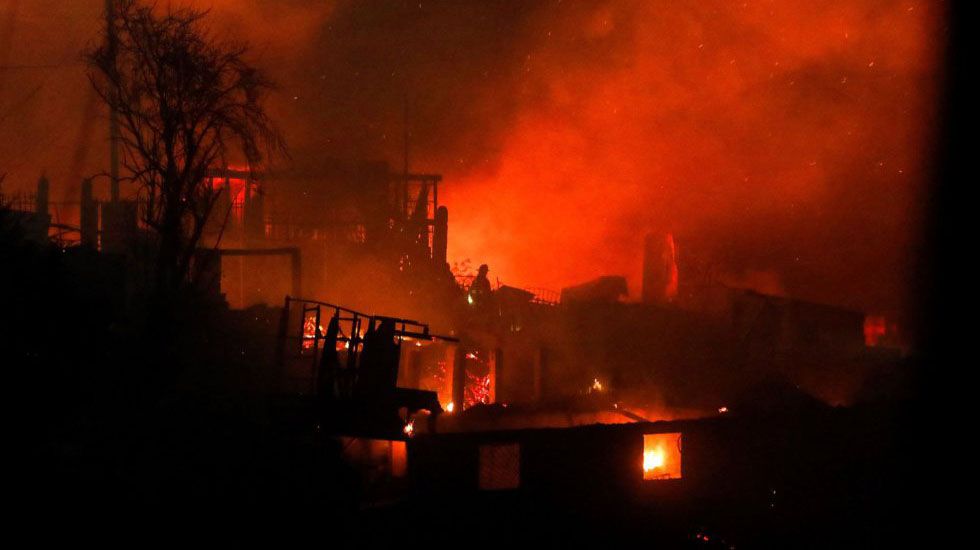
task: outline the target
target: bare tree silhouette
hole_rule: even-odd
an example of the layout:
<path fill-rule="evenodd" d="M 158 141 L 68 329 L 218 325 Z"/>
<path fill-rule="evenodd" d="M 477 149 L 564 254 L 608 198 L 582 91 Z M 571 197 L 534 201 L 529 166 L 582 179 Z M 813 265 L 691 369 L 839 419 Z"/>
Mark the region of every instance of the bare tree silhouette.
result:
<path fill-rule="evenodd" d="M 209 167 L 225 164 L 229 153 L 240 151 L 250 163 L 257 163 L 265 155 L 286 154 L 283 139 L 261 104 L 273 85 L 261 72 L 243 60 L 248 46 L 216 40 L 203 23 L 208 11 L 147 6 L 135 0 L 115 0 L 107 20 L 108 41 L 86 53 L 90 80 L 100 98 L 118 113 L 123 179 L 137 183 L 144 206 L 142 221 L 157 234 L 155 276 L 157 290 L 175 290 L 189 274 L 194 254 L 220 191 L 211 188 L 205 176 Z"/>

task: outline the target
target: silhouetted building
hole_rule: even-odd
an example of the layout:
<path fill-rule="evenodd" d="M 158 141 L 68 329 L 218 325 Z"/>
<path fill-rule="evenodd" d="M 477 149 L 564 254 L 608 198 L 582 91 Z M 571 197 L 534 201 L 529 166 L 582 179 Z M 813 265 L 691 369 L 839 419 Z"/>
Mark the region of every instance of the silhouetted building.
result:
<path fill-rule="evenodd" d="M 619 276 L 602 276 L 582 284 L 562 289 L 560 299 L 561 303 L 582 302 L 616 302 L 626 297 L 628 293 L 626 278 Z"/>

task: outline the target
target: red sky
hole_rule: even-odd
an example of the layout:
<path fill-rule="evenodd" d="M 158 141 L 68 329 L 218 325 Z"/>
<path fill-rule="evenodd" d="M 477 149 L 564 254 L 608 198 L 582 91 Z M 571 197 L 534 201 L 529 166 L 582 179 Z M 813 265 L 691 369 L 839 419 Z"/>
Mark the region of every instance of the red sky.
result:
<path fill-rule="evenodd" d="M 920 202 L 928 187 L 927 172 L 943 33 L 943 3 L 917 0 L 643 1 L 473 1 L 306 2 L 293 0 L 191 2 L 212 9 L 216 33 L 250 41 L 254 60 L 281 84 L 272 106 L 298 159 L 322 156 L 382 158 L 401 165 L 404 101 L 408 97 L 413 169 L 444 173 L 442 196 L 450 209 L 450 256 L 491 265 L 491 275 L 516 285 L 558 288 L 604 274 L 628 275 L 633 295 L 639 294 L 640 243 L 647 231 L 673 231 L 681 256 L 713 265 L 726 280 L 871 311 L 900 312 L 905 308 L 909 266 L 921 229 Z M 79 51 L 98 37 L 101 0 L 0 0 L 0 172 L 7 172 L 7 190 L 29 187 L 43 170 L 67 196 L 75 195 L 79 177 L 104 170 L 104 121 L 88 90 Z"/>

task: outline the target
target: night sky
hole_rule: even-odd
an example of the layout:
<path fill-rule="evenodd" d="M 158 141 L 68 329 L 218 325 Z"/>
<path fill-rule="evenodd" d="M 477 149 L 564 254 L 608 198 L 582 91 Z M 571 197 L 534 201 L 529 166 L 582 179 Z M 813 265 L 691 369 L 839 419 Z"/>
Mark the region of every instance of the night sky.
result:
<path fill-rule="evenodd" d="M 508 1 L 502 0 L 311 2 L 297 0 L 193 1 L 193 5 L 213 7 L 211 23 L 217 36 L 250 41 L 253 61 L 280 83 L 269 108 L 280 121 L 296 165 L 314 170 L 320 157 L 379 158 L 401 167 L 406 99 L 413 170 L 445 174 L 441 196 L 450 209 L 450 258 L 490 264 L 492 278 L 520 286 L 558 288 L 604 274 L 628 275 L 631 293 L 638 296 L 642 237 L 648 231 L 673 231 L 681 257 L 712 267 L 725 282 L 875 312 L 908 315 L 909 271 L 921 231 L 923 197 L 931 185 L 928 177 L 944 29 L 943 2 L 867 0 L 695 1 Z M 79 52 L 99 38 L 101 0 L 0 0 L 0 173 L 7 172 L 6 192 L 28 188 L 45 171 L 61 195 L 75 199 L 79 177 L 106 169 L 104 114 L 89 89 Z"/>

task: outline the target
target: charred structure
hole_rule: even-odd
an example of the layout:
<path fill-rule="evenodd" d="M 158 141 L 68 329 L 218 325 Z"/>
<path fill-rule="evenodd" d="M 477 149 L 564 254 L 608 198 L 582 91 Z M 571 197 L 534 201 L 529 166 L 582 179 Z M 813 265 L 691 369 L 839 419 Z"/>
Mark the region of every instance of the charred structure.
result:
<path fill-rule="evenodd" d="M 353 17 L 348 29 L 327 25 L 295 71 L 316 82 L 265 109 L 264 93 L 274 88 L 241 47 L 218 42 L 200 24 L 209 13 L 127 0 L 106 1 L 103 38 L 86 56 L 94 91 L 89 115 L 106 106 L 108 169 L 97 173 L 83 170 L 86 145 L 80 142 L 69 177 L 19 179 L 21 192 L 0 191 L 0 260 L 11 282 L 0 285 L 0 333 L 29 431 L 26 507 L 83 510 L 93 494 L 134 509 L 293 509 L 327 518 L 324 532 L 352 534 L 359 545 L 511 543 L 527 528 L 546 543 L 642 541 L 659 547 L 878 546 L 892 534 L 906 480 L 924 476 L 923 418 L 909 405 L 917 371 L 915 339 L 905 337 L 904 301 L 892 287 L 870 297 L 869 286 L 910 286 L 907 273 L 896 274 L 906 219 L 885 219 L 895 206 L 869 202 L 864 182 L 891 182 L 919 174 L 907 139 L 868 153 L 845 110 L 838 134 L 784 130 L 770 111 L 776 106 L 822 122 L 828 113 L 803 109 L 821 78 L 820 57 L 759 36 L 758 67 L 727 51 L 699 6 L 650 8 L 645 3 L 509 8 L 486 2 L 476 19 L 505 27 L 501 10 L 535 30 L 556 11 L 555 46 L 514 41 L 521 62 L 515 75 L 483 69 L 479 59 L 460 58 L 438 79 L 411 74 L 413 52 L 389 72 L 390 42 L 356 29 L 403 26 L 356 3 L 338 3 L 336 17 Z M 673 26 L 628 21 L 631 14 L 695 25 L 697 64 L 666 52 L 650 28 L 669 36 Z M 377 102 L 378 117 L 397 118 L 382 105 L 398 94 L 403 105 L 401 124 L 338 117 L 337 130 L 326 116 Z M 370 59 L 343 64 L 319 50 L 344 35 L 344 55 L 379 55 L 385 79 L 360 73 Z M 285 143 L 270 114 L 304 118 L 299 147 L 279 157 Z M 867 269 L 867 280 L 807 286 L 824 275 L 860 280 L 864 272 L 823 265 L 839 252 Z M 466 105 L 446 101 L 440 86 L 472 70 Z M 343 102 L 325 90 L 335 64 L 359 96 Z M 510 90 L 506 108 L 469 89 L 493 81 Z M 438 101 L 390 85 L 388 73 L 423 87 Z M 390 140 L 395 125 L 404 136 L 404 157 L 396 166 Z M 892 53 L 858 67 L 903 66 Z M 840 237 L 856 226 L 867 233 L 854 248 Z M 838 48 L 804 35 L 797 48 Z M 398 12 L 426 18 L 422 4 L 408 3 Z M 863 90 L 869 98 L 893 80 L 879 78 Z M 444 3 L 426 26 L 459 9 Z M 563 66 L 569 44 L 583 67 Z M 491 113 L 502 120 L 469 128 Z M 0 36 L 0 72 L 8 43 Z M 833 208 L 868 206 L 868 213 Z"/>

